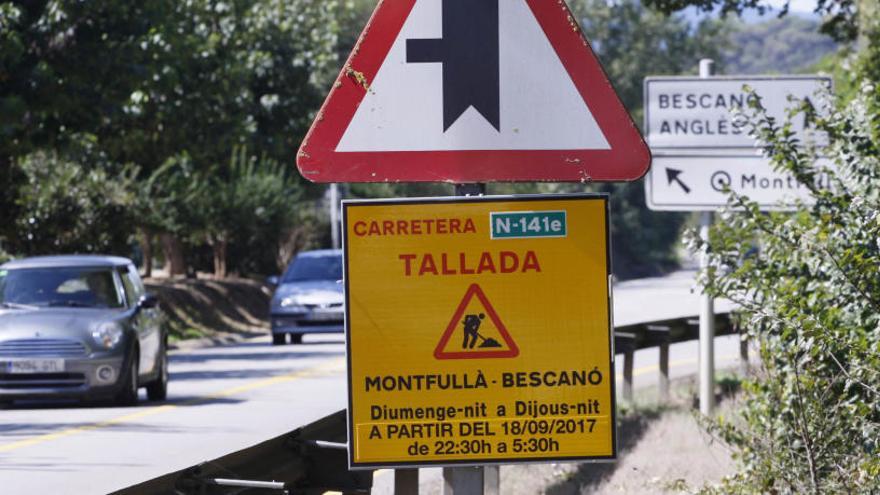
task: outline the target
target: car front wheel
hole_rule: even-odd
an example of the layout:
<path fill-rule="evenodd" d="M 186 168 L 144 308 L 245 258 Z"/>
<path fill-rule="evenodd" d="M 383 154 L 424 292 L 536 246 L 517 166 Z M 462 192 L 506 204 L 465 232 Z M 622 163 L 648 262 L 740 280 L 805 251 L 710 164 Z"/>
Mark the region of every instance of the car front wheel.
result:
<path fill-rule="evenodd" d="M 123 385 L 115 398 L 115 403 L 120 406 L 132 406 L 136 404 L 138 399 L 138 356 L 135 352 L 130 361 L 128 369 L 121 378 Z"/>
<path fill-rule="evenodd" d="M 284 345 L 286 342 L 286 334 L 282 333 L 276 333 L 272 335 L 272 341 L 273 345 Z"/>
<path fill-rule="evenodd" d="M 165 400 L 167 396 L 168 376 L 168 358 L 164 345 L 160 352 L 159 375 L 155 381 L 146 386 L 147 396 L 150 401 L 161 401 Z"/>

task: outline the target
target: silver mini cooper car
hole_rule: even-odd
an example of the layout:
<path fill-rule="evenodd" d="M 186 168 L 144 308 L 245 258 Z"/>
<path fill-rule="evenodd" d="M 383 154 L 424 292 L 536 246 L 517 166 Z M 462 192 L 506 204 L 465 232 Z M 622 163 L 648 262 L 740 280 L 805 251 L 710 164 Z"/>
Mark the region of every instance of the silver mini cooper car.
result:
<path fill-rule="evenodd" d="M 137 400 L 139 387 L 146 387 L 149 400 L 164 400 L 167 393 L 167 335 L 157 299 L 146 292 L 138 273 L 130 259 L 100 256 L 48 256 L 11 261 L 0 266 L 0 404 L 19 399 L 48 398 L 109 399 L 120 405 L 133 405 Z"/>

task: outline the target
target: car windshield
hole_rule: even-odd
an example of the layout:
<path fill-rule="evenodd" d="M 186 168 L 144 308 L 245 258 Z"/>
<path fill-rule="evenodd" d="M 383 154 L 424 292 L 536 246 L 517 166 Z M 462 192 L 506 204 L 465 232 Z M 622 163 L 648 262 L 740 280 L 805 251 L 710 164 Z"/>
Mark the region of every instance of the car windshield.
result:
<path fill-rule="evenodd" d="M 298 256 L 292 265 L 284 275 L 283 282 L 330 280 L 336 281 L 342 279 L 342 257 L 339 253 L 321 256 Z"/>
<path fill-rule="evenodd" d="M 52 268 L 26 268 L 7 270 L 0 270 L 0 305 L 8 308 L 32 306 L 56 307 L 120 308 L 124 305 L 116 286 L 111 269 L 107 268 L 73 267 L 54 267 Z"/>

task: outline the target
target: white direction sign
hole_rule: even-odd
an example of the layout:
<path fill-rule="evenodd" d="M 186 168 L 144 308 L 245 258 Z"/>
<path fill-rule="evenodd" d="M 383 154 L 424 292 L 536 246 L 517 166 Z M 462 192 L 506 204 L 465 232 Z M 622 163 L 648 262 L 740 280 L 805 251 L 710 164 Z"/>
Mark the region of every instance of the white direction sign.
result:
<path fill-rule="evenodd" d="M 686 211 L 712 210 L 727 204 L 728 197 L 726 188 L 759 203 L 764 210 L 779 210 L 789 208 L 798 200 L 808 203 L 813 202 L 808 189 L 789 174 L 783 174 L 773 171 L 766 158 L 759 156 L 686 156 L 654 156 L 651 171 L 646 183 L 649 208 L 655 210 Z M 829 187 L 830 178 L 825 173 L 817 178 L 817 185 L 825 190 Z M 820 164 L 828 167 L 828 161 Z"/>
<path fill-rule="evenodd" d="M 781 123 L 786 120 L 792 97 L 799 99 L 815 98 L 823 89 L 831 89 L 830 78 L 814 76 L 782 76 L 778 77 L 738 76 L 734 77 L 650 77 L 645 79 L 645 133 L 653 155 L 652 168 L 646 180 L 647 204 L 654 210 L 698 211 L 715 209 L 726 205 L 728 197 L 724 192 L 725 186 L 756 201 L 765 209 L 781 209 L 791 207 L 795 200 L 809 200 L 809 191 L 792 177 L 774 172 L 768 159 L 761 156 L 743 121 L 736 118 L 736 110 L 747 108 L 751 96 L 744 86 L 750 87 L 760 99 L 769 116 Z M 797 115 L 791 122 L 801 141 L 822 145 L 822 140 L 805 132 L 805 119 Z M 819 185 L 827 188 L 828 178 L 822 177 Z"/>
<path fill-rule="evenodd" d="M 731 111 L 747 108 L 749 94 L 744 88 L 745 84 L 753 89 L 770 116 L 781 122 L 785 119 L 787 109 L 792 106 L 789 96 L 801 99 L 814 98 L 818 91 L 831 87 L 831 81 L 828 77 L 808 76 L 782 76 L 776 77 L 746 76 L 705 78 L 693 77 L 647 77 L 644 84 L 646 136 L 649 146 L 655 154 L 661 149 L 723 149 L 754 148 L 755 144 L 741 121 L 736 121 Z M 795 131 L 803 137 L 804 119 L 798 118 L 793 121 Z"/>

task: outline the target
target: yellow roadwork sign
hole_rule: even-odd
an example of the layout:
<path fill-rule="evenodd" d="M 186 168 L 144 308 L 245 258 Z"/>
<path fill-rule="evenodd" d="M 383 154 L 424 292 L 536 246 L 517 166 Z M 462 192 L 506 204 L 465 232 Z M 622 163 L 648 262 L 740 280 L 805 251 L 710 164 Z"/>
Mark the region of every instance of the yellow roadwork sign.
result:
<path fill-rule="evenodd" d="M 608 459 L 616 459 L 614 381 L 611 339 L 607 196 L 597 195 L 565 195 L 344 202 L 346 313 L 349 386 L 349 457 L 352 468 Z"/>

